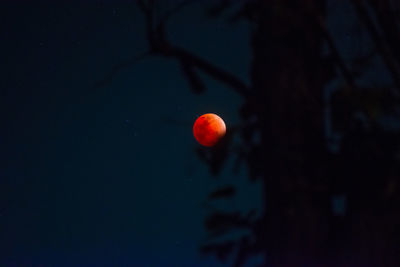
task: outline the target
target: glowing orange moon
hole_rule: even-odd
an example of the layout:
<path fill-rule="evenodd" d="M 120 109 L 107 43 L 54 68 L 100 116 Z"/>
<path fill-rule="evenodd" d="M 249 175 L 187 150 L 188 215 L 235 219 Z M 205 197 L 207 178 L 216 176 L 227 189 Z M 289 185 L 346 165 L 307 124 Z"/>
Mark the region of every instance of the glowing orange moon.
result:
<path fill-rule="evenodd" d="M 226 127 L 224 121 L 217 115 L 212 113 L 208 113 L 199 117 L 195 122 L 193 128 L 193 133 L 195 138 L 200 144 L 204 146 L 211 147 L 218 143 L 219 140 L 225 135 L 226 131 Z"/>

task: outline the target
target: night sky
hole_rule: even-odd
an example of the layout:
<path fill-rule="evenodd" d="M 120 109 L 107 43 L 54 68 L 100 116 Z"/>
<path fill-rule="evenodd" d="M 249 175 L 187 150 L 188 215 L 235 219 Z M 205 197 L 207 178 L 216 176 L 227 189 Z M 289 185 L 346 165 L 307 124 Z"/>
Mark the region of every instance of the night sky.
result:
<path fill-rule="evenodd" d="M 19 2 L 5 1 L 0 8 L 0 112 L 0 266 L 183 266 L 229 266 L 229 259 L 224 265 L 211 255 L 202 255 L 199 248 L 208 240 L 204 220 L 212 208 L 206 200 L 213 190 L 229 183 L 240 189 L 233 199 L 216 202 L 214 207 L 227 211 L 254 209 L 261 211 L 262 193 L 260 184 L 249 181 L 245 164 L 236 168 L 233 157 L 229 157 L 218 177 L 212 175 L 207 164 L 195 152 L 200 146 L 193 137 L 192 129 L 194 121 L 204 113 L 216 113 L 224 119 L 228 133 L 242 122 L 238 112 L 244 100 L 231 89 L 201 73 L 207 89 L 202 95 L 194 93 L 183 74 L 177 61 L 172 58 L 148 56 L 114 74 L 111 80 L 98 86 L 118 64 L 144 53 L 148 48 L 143 13 L 130 1 L 120 1 L 116 5 L 104 0 L 52 4 L 48 1 Z M 250 40 L 251 26 L 244 21 L 229 23 L 224 17 L 208 18 L 204 9 L 216 1 L 206 0 L 188 6 L 171 18 L 168 24 L 169 40 L 233 74 L 249 85 L 249 74 L 252 55 Z M 373 44 L 367 32 L 363 31 L 351 5 L 332 0 L 327 2 L 326 25 L 343 60 L 349 62 L 373 49 Z M 343 78 L 339 75 L 324 86 L 324 132 L 329 148 L 337 151 L 342 134 L 334 132 L 330 119 L 330 97 L 343 83 Z M 373 54 L 372 61 L 354 81 L 361 86 L 381 86 L 391 83 L 391 78 L 379 56 Z M 399 123 L 383 116 L 379 123 L 399 129 Z M 161 1 L 160 12 L 170 9 L 177 1 Z M 251 259 L 246 266 L 254 266 L 261 259 Z M 343 204 L 338 213 L 345 212 Z"/>
<path fill-rule="evenodd" d="M 111 83 L 99 88 L 93 85 L 105 78 L 113 66 L 147 50 L 143 18 L 133 5 L 113 5 L 103 2 L 82 5 L 40 4 L 14 4 L 10 1 L 0 9 L 1 53 L 1 78 L 0 187 L 0 266 L 224 266 L 212 257 L 204 257 L 199 254 L 199 247 L 207 237 L 203 222 L 208 210 L 204 203 L 211 189 L 230 180 L 243 188 L 235 202 L 222 203 L 226 208 L 258 205 L 259 189 L 255 184 L 247 184 L 243 169 L 233 175 L 230 162 L 218 179 L 211 176 L 205 163 L 201 162 L 195 152 L 198 145 L 192 136 L 192 124 L 197 117 L 204 113 L 213 112 L 223 117 L 229 130 L 239 119 L 237 112 L 241 98 L 229 89 L 205 76 L 207 92 L 200 95 L 193 94 L 175 61 L 157 57 L 147 58 L 115 75 Z M 170 37 L 172 41 L 198 54 L 248 81 L 248 70 L 250 57 L 248 24 L 240 23 L 231 25 L 221 20 L 211 20 L 205 17 L 201 4 L 195 4 L 173 18 L 169 26 Z"/>

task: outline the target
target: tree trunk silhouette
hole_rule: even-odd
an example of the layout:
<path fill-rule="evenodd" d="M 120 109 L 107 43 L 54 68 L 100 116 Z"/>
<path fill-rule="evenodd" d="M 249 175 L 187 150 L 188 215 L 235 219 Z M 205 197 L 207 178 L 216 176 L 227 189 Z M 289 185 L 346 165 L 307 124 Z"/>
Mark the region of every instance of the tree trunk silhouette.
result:
<path fill-rule="evenodd" d="M 278 266 L 291 266 L 309 263 L 320 255 L 324 242 L 326 230 L 324 228 L 326 217 L 315 203 L 313 190 L 314 182 L 309 168 L 319 168 L 311 165 L 313 158 L 324 154 L 323 118 L 322 90 L 325 83 L 322 77 L 326 77 L 322 55 L 323 34 L 316 20 L 311 16 L 312 12 L 324 14 L 324 7 L 320 1 L 299 1 L 292 3 L 285 1 L 259 1 L 257 27 L 252 34 L 252 46 L 253 56 L 251 70 L 252 89 L 253 93 L 248 101 L 247 105 L 252 107 L 260 123 L 261 139 L 259 160 L 253 163 L 258 164 L 263 185 L 265 210 L 262 219 L 265 229 L 264 236 L 259 239 L 264 243 L 266 257 L 271 264 Z M 328 199 L 321 199 L 319 204 L 327 206 Z"/>

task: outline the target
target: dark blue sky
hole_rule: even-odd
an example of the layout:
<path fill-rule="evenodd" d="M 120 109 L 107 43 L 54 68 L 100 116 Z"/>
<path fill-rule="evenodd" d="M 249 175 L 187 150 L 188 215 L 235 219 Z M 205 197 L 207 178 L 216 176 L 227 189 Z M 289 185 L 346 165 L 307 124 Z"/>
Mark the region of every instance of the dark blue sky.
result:
<path fill-rule="evenodd" d="M 201 95 L 192 94 L 175 61 L 159 58 L 150 58 L 120 72 L 109 86 L 94 90 L 93 84 L 104 77 L 113 65 L 140 53 L 146 49 L 142 18 L 135 10 L 127 7 L 98 4 L 80 6 L 16 5 L 1 10 L 2 54 L 1 108 L 2 114 L 0 140 L 1 151 L 0 176 L 1 181 L 0 240 L 1 250 L 0 265 L 15 266 L 111 266 L 223 266 L 211 258 L 203 258 L 198 255 L 198 246 L 207 238 L 203 223 L 207 210 L 203 204 L 211 189 L 228 181 L 241 184 L 243 189 L 235 202 L 218 204 L 226 209 L 259 204 L 257 187 L 246 185 L 243 171 L 233 176 L 229 164 L 219 179 L 211 178 L 206 165 L 197 158 L 191 128 L 196 117 L 207 112 L 213 112 L 223 116 L 228 128 L 238 122 L 237 108 L 240 104 L 240 98 L 224 86 L 206 78 L 208 91 Z M 248 28 L 245 24 L 232 25 L 205 18 L 200 4 L 187 9 L 171 21 L 170 30 L 171 39 L 246 80 L 250 56 Z M 178 120 L 181 124 L 170 123 L 168 119 Z"/>
<path fill-rule="evenodd" d="M 238 174 L 232 174 L 232 158 L 217 180 L 209 174 L 207 167 L 196 155 L 195 150 L 198 145 L 192 135 L 192 124 L 199 115 L 210 112 L 218 113 L 226 122 L 228 129 L 239 122 L 237 111 L 241 103 L 240 96 L 204 75 L 208 91 L 198 96 L 191 91 L 174 60 L 154 57 L 145 59 L 117 74 L 109 85 L 95 89 L 94 84 L 105 77 L 114 65 L 141 53 L 147 49 L 142 15 L 136 9 L 126 5 L 113 5 L 99 3 L 82 5 L 12 4 L 0 9 L 1 54 L 0 105 L 1 116 L 0 151 L 0 266 L 225 266 L 214 259 L 201 257 L 198 253 L 198 246 L 208 237 L 203 225 L 204 217 L 209 211 L 204 203 L 211 190 L 226 183 L 239 184 L 238 196 L 229 202 L 214 203 L 224 210 L 244 209 L 261 204 L 259 188 L 246 182 L 246 171 L 243 167 Z M 230 24 L 220 20 L 210 20 L 203 15 L 204 1 L 186 9 L 172 19 L 168 31 L 172 41 L 235 74 L 248 83 L 248 75 L 250 59 L 249 28 L 245 23 Z M 360 30 L 351 7 L 331 0 L 328 6 L 327 25 L 346 63 L 373 47 L 365 31 Z M 383 69 L 379 56 L 374 56 L 374 63 L 356 82 L 370 84 L 384 84 L 391 80 Z M 327 86 L 327 93 L 345 84 L 340 77 Z M 327 136 L 334 135 L 327 119 Z"/>

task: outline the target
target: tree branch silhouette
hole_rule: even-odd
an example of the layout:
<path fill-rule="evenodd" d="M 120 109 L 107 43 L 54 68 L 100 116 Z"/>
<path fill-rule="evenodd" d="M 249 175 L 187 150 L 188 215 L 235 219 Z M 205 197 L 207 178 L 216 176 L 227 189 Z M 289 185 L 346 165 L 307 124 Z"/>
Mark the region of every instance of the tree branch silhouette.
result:
<path fill-rule="evenodd" d="M 179 46 L 173 44 L 166 39 L 166 30 L 165 30 L 167 19 L 173 14 L 171 12 L 164 16 L 162 20 L 154 28 L 154 20 L 153 16 L 154 10 L 153 11 L 154 5 L 147 5 L 141 0 L 137 1 L 137 2 L 145 17 L 146 25 L 146 34 L 149 47 L 151 54 L 167 57 L 175 58 L 180 62 L 185 76 L 189 81 L 190 85 L 194 87 L 194 91 L 198 92 L 204 89 L 200 78 L 194 69 L 200 70 L 216 80 L 221 82 L 232 88 L 241 95 L 246 95 L 249 90 L 245 83 L 234 75 L 218 67 L 212 63 Z M 178 10 L 192 1 L 185 1 L 182 5 L 172 10 Z"/>
<path fill-rule="evenodd" d="M 346 64 L 342 58 L 334 42 L 334 41 L 329 32 L 324 25 L 320 21 L 319 25 L 320 24 L 322 31 L 324 37 L 332 54 L 331 55 L 334 60 L 339 68 L 345 80 L 350 87 L 350 88 L 355 89 L 356 87 L 353 76 L 347 67 Z"/>
<path fill-rule="evenodd" d="M 360 19 L 364 24 L 371 37 L 375 44 L 377 49 L 379 52 L 387 68 L 391 75 L 394 82 L 399 89 L 400 87 L 400 70 L 397 64 L 393 59 L 394 58 L 390 50 L 388 50 L 386 46 L 372 20 L 367 10 L 362 1 L 358 0 L 351 0 L 352 3 Z"/>
<path fill-rule="evenodd" d="M 160 56 L 174 58 L 180 63 L 182 71 L 190 86 L 195 93 L 199 93 L 205 91 L 205 86 L 202 80 L 195 70 L 200 70 L 214 79 L 226 85 L 231 88 L 239 94 L 243 96 L 249 93 L 249 89 L 247 85 L 237 77 L 208 61 L 183 48 L 173 44 L 166 39 L 166 23 L 171 16 L 189 4 L 195 2 L 194 0 L 190 1 L 184 1 L 169 11 L 156 23 L 154 18 L 155 0 L 146 1 L 142 0 L 136 0 L 137 5 L 142 12 L 145 18 L 145 22 L 146 34 L 149 47 L 148 51 L 140 55 L 134 57 L 113 67 L 109 74 L 102 80 L 95 84 L 96 88 L 104 86 L 111 82 L 113 78 L 118 72 L 131 66 L 140 60 L 148 56 Z"/>
<path fill-rule="evenodd" d="M 400 63 L 400 52 L 399 48 L 400 44 L 400 31 L 398 21 L 396 21 L 396 17 L 393 9 L 390 4 L 388 0 L 369 0 L 369 5 L 373 7 L 375 11 L 376 17 L 379 22 L 380 28 L 385 36 L 386 43 L 395 57 L 398 63 Z"/>
<path fill-rule="evenodd" d="M 114 66 L 108 74 L 101 80 L 95 83 L 94 87 L 97 88 L 103 87 L 110 84 L 112 81 L 115 75 L 116 75 L 121 71 L 125 69 L 127 69 L 131 67 L 138 62 L 151 55 L 152 54 L 148 52 L 144 52 L 144 53 L 132 57 L 132 58 L 118 64 Z"/>

